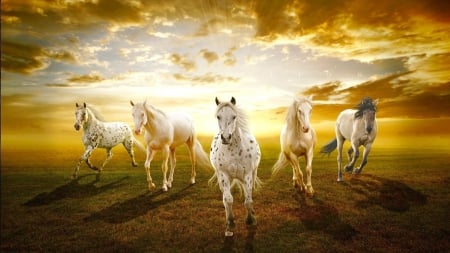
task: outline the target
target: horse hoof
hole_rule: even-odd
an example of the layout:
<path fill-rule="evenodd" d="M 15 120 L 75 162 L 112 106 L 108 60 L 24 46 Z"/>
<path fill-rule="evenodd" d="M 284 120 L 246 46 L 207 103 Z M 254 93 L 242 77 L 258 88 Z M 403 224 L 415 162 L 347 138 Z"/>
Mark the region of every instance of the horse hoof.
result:
<path fill-rule="evenodd" d="M 234 233 L 230 231 L 225 231 L 225 235 L 226 237 L 230 237 L 234 235 Z"/>
<path fill-rule="evenodd" d="M 191 179 L 191 185 L 194 185 L 196 183 L 195 179 Z"/>
<path fill-rule="evenodd" d="M 342 177 L 338 177 L 337 180 L 337 182 L 343 182 L 344 181 Z"/>
<path fill-rule="evenodd" d="M 163 192 L 167 192 L 168 190 L 167 186 L 165 184 L 162 188 Z"/>
<path fill-rule="evenodd" d="M 151 191 L 154 189 L 155 189 L 155 184 L 153 183 L 149 183 L 148 187 L 150 192 Z"/>
<path fill-rule="evenodd" d="M 133 168 L 134 167 L 138 167 L 138 163 L 132 163 Z"/>
<path fill-rule="evenodd" d="M 76 179 L 77 177 L 76 173 L 75 175 L 74 173 L 71 177 L 71 179 Z"/>

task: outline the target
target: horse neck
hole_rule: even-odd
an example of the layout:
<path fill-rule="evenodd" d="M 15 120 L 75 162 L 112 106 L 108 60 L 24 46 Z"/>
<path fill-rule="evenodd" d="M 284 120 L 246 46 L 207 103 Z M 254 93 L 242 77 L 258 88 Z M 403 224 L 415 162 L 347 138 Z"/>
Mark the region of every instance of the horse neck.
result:
<path fill-rule="evenodd" d="M 168 121 L 163 113 L 159 111 L 152 107 L 145 106 L 144 108 L 146 112 L 147 119 L 147 123 L 145 124 L 145 128 L 151 133 L 159 132 L 162 128 L 164 131 L 167 127 Z"/>
<path fill-rule="evenodd" d="M 294 132 L 301 135 L 302 134 L 304 134 L 302 130 L 301 129 L 301 125 L 300 121 L 297 117 L 297 115 L 296 113 L 291 115 L 290 116 L 287 120 L 287 123 L 288 129 L 294 130 Z"/>
<path fill-rule="evenodd" d="M 86 110 L 88 117 L 84 125 L 84 129 L 88 129 L 92 126 L 96 125 L 100 122 L 99 121 L 92 112 L 88 109 Z"/>

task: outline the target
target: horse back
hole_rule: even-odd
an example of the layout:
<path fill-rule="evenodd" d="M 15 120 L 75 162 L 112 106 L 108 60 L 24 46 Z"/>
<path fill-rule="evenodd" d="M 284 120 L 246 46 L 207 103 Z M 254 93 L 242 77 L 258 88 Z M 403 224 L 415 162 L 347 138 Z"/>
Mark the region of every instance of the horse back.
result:
<path fill-rule="evenodd" d="M 167 115 L 168 118 L 173 127 L 174 132 L 173 135 L 173 145 L 176 146 L 180 145 L 187 142 L 187 141 L 195 135 L 195 131 L 194 124 L 193 120 L 188 114 L 180 112 L 174 112 Z"/>

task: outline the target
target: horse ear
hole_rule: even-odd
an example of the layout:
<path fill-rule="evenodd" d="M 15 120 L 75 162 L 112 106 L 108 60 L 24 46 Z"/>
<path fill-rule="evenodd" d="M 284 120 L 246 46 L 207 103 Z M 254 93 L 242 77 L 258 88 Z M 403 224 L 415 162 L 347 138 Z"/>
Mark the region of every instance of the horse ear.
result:
<path fill-rule="evenodd" d="M 219 105 L 220 103 L 220 102 L 216 96 L 215 101 L 216 105 Z"/>
<path fill-rule="evenodd" d="M 86 103 L 84 101 L 83 105 L 85 109 L 86 107 Z"/>
<path fill-rule="evenodd" d="M 133 101 L 131 99 L 130 102 L 131 106 L 134 106 L 135 105 Z"/>
<path fill-rule="evenodd" d="M 236 101 L 234 97 L 232 97 L 230 102 L 234 105 L 236 104 Z"/>

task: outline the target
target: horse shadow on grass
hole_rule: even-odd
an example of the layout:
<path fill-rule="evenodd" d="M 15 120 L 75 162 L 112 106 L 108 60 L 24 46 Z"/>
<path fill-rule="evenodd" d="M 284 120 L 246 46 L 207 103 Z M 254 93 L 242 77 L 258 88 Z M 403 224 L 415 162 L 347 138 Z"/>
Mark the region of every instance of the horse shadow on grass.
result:
<path fill-rule="evenodd" d="M 366 200 L 357 201 L 355 206 L 362 208 L 367 208 L 373 205 L 377 205 L 387 210 L 395 212 L 405 212 L 409 210 L 412 205 L 425 205 L 427 202 L 427 196 L 416 190 L 401 182 L 367 174 L 365 175 L 360 175 L 357 177 L 352 177 L 347 185 L 354 191 L 358 193 L 366 196 Z"/>
<path fill-rule="evenodd" d="M 122 202 L 116 203 L 104 209 L 90 215 L 89 217 L 85 218 L 85 221 L 90 222 L 90 221 L 101 220 L 110 223 L 116 224 L 120 224 L 141 216 L 144 215 L 151 210 L 159 207 L 176 200 L 181 199 L 193 192 L 187 190 L 193 186 L 189 185 L 174 193 L 166 193 L 161 190 L 156 191 L 150 194 L 144 193 L 140 195 Z M 165 195 L 165 197 L 158 199 L 156 198 L 161 195 Z"/>
<path fill-rule="evenodd" d="M 295 200 L 300 204 L 296 211 L 302 223 L 307 230 L 321 231 L 330 235 L 335 239 L 343 241 L 349 240 L 358 233 L 352 226 L 346 223 L 339 217 L 339 213 L 337 209 L 329 204 L 326 203 L 316 197 L 312 198 L 306 197 L 304 193 L 296 191 L 293 195 Z"/>
<path fill-rule="evenodd" d="M 254 245 L 254 241 L 257 229 L 257 227 L 255 226 L 247 226 L 247 233 L 245 242 L 244 251 L 243 252 L 247 253 L 251 253 L 255 252 Z M 241 252 L 240 250 L 236 249 L 234 243 L 235 237 L 233 236 L 225 236 L 224 238 L 223 247 L 222 247 L 220 252 L 223 253 Z"/>
<path fill-rule="evenodd" d="M 100 181 L 100 176 L 97 172 L 96 174 L 90 174 L 84 175 L 72 180 L 68 183 L 63 185 L 56 188 L 50 192 L 44 192 L 39 194 L 33 198 L 24 203 L 25 206 L 39 206 L 48 205 L 60 200 L 70 198 L 87 198 L 101 193 L 121 186 L 123 181 L 129 178 L 128 176 L 122 178 L 110 183 L 99 186 L 94 185 Z M 91 177 L 93 175 L 95 179 L 85 184 L 81 184 L 80 180 L 87 177 Z"/>

